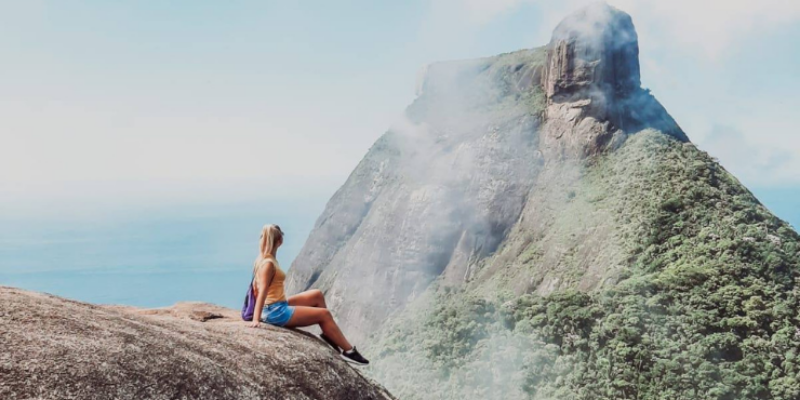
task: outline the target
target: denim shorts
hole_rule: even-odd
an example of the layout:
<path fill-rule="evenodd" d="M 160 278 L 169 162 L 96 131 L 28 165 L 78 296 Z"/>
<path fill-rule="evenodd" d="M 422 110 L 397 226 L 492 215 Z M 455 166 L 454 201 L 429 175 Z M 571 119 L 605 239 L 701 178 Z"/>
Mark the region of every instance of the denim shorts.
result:
<path fill-rule="evenodd" d="M 284 326 L 291 318 L 296 307 L 289 306 L 287 301 L 281 301 L 264 306 L 261 319 L 263 322 L 278 326 Z"/>

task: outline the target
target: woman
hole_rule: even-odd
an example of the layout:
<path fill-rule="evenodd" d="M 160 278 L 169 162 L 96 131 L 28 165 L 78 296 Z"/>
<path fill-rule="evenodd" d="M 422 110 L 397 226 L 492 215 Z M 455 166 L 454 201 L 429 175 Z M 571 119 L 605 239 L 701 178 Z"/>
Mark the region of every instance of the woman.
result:
<path fill-rule="evenodd" d="M 276 258 L 276 252 L 283 242 L 283 233 L 278 225 L 266 225 L 262 230 L 259 246 L 260 251 L 254 266 L 254 292 L 256 296 L 255 310 L 251 327 L 258 327 L 261 322 L 284 327 L 303 327 L 318 324 L 322 330 L 321 338 L 334 348 L 347 361 L 362 364 L 370 363 L 347 340 L 334 320 L 326 305 L 322 292 L 318 290 L 309 290 L 286 298 L 284 290 L 285 273 L 281 269 Z"/>

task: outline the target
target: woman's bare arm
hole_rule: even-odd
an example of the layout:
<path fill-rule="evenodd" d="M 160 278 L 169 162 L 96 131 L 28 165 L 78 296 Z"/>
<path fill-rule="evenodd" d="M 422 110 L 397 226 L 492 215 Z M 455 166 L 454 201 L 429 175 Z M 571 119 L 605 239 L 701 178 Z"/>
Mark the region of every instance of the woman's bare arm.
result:
<path fill-rule="evenodd" d="M 267 261 L 265 265 L 257 270 L 256 276 L 257 286 L 259 289 L 256 300 L 253 318 L 251 326 L 256 327 L 259 325 L 268 290 L 267 290 L 275 274 L 275 267 L 272 261 Z"/>

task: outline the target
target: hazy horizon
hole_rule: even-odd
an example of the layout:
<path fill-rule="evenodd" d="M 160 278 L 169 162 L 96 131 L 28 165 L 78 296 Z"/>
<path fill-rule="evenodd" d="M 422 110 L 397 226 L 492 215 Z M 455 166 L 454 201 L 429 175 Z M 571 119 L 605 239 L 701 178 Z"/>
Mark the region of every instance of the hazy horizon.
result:
<path fill-rule="evenodd" d="M 86 302 L 154 307 L 170 305 L 178 301 L 204 301 L 234 307 L 239 303 L 249 280 L 261 227 L 267 223 L 278 223 L 286 233 L 286 244 L 279 249 L 278 258 L 284 270 L 288 268 L 304 242 L 325 202 L 319 198 L 287 201 L 259 202 L 154 208 L 105 215 L 102 219 L 87 219 L 76 221 L 41 220 L 5 221 L 0 226 L 0 284 L 50 293 Z"/>

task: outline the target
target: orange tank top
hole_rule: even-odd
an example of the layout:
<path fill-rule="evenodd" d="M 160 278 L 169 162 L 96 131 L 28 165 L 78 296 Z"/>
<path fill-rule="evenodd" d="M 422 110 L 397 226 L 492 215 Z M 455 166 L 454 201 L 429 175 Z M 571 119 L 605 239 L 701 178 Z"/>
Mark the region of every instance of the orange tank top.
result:
<path fill-rule="evenodd" d="M 265 301 L 265 305 L 268 305 L 282 301 L 286 301 L 286 298 L 284 288 L 284 283 L 286 276 L 280 267 L 278 261 L 273 257 L 263 259 L 259 268 L 263 267 L 268 260 L 273 262 L 275 267 L 275 273 L 267 289 L 267 296 Z"/>

